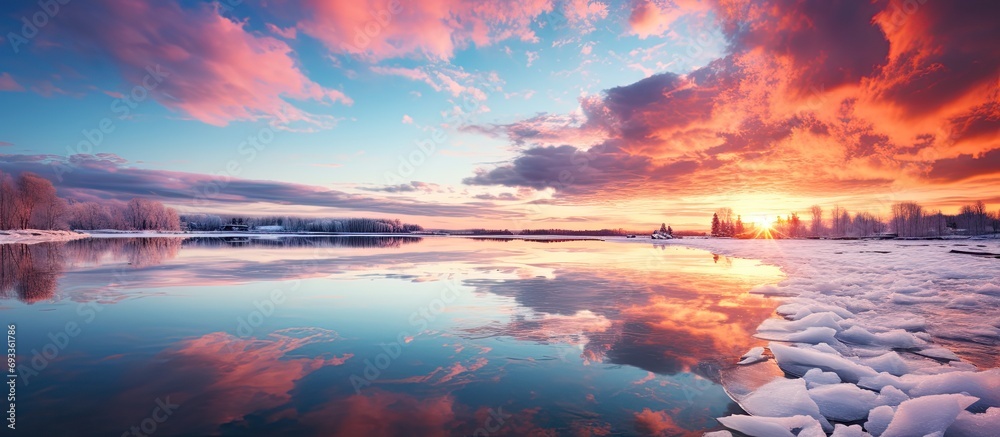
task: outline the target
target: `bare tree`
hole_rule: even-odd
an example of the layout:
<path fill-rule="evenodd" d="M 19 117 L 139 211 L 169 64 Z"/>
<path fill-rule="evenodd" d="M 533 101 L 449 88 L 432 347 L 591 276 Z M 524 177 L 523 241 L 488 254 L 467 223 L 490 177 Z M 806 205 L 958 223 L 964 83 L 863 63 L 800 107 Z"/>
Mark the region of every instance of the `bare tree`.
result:
<path fill-rule="evenodd" d="M 916 202 L 909 201 L 896 203 L 892 205 L 892 222 L 894 231 L 901 237 L 920 237 L 926 235 L 926 227 L 922 207 Z"/>
<path fill-rule="evenodd" d="M 735 214 L 731 208 L 726 207 L 720 208 L 715 212 L 718 216 L 720 224 L 720 233 L 725 236 L 732 236 L 735 228 L 734 217 Z"/>
<path fill-rule="evenodd" d="M 981 235 L 987 233 L 987 228 L 990 223 L 990 219 L 984 201 L 978 201 L 972 204 L 962 206 L 956 220 L 957 226 L 965 230 L 966 233 L 973 235 Z"/>
<path fill-rule="evenodd" d="M 135 198 L 127 203 L 124 214 L 126 224 L 130 229 L 139 230 L 180 230 L 180 220 L 175 210 L 165 207 L 162 203 L 148 199 L 142 198 Z"/>
<path fill-rule="evenodd" d="M 821 206 L 817 205 L 810 206 L 811 217 L 811 234 L 814 236 L 818 236 L 822 235 L 823 231 L 823 210 Z"/>
<path fill-rule="evenodd" d="M 19 206 L 19 202 L 18 195 L 13 180 L 10 176 L 0 172 L 0 229 L 11 229 L 15 228 L 15 219 L 17 215 L 16 210 Z"/>

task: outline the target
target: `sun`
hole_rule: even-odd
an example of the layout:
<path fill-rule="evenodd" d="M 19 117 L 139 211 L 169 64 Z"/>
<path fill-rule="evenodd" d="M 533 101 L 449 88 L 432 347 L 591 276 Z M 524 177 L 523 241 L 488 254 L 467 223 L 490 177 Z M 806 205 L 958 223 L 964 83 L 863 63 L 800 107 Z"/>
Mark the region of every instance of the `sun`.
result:
<path fill-rule="evenodd" d="M 769 229 L 767 230 L 773 229 L 772 221 L 765 216 L 761 216 L 753 221 L 753 222 L 758 229 Z"/>

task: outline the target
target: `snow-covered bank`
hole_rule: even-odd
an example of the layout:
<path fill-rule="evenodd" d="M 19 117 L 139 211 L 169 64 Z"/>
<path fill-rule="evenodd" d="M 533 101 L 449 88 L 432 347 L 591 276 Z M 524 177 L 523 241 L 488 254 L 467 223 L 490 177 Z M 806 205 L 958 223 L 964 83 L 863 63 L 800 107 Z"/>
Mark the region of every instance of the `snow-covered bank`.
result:
<path fill-rule="evenodd" d="M 88 238 L 88 235 L 71 231 L 22 229 L 24 230 L 0 230 L 0 244 L 8 244 L 15 243 L 30 244 L 46 242 L 61 242 L 84 238 Z"/>
<path fill-rule="evenodd" d="M 753 436 L 846 436 L 997 435 L 1000 429 L 1000 280 L 1000 259 L 952 252 L 1000 253 L 1000 242 L 993 240 L 937 241 L 854 241 L 686 239 L 645 244 L 681 244 L 725 255 L 755 259 L 783 268 L 788 278 L 780 284 L 752 290 L 784 299 L 777 316 L 759 325 L 756 337 L 771 341 L 767 357 L 794 379 L 780 378 L 736 399 L 751 416 L 733 416 L 719 419 L 727 427 Z M 773 362 L 748 365 L 773 366 Z M 756 359 L 759 350 L 747 354 Z"/>

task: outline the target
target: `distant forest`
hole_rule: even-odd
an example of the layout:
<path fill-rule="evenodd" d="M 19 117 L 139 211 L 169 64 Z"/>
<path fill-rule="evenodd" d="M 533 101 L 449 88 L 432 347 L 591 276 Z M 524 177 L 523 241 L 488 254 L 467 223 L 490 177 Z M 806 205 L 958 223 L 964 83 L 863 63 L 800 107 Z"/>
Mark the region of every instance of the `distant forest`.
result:
<path fill-rule="evenodd" d="M 263 216 L 259 217 L 230 215 L 200 214 L 191 214 L 180 217 L 187 230 L 198 231 L 212 231 L 219 230 L 226 225 L 241 225 L 246 226 L 251 230 L 264 228 L 268 230 L 295 232 L 331 232 L 354 233 L 406 233 L 424 231 L 421 225 L 403 223 L 398 219 L 362 218 L 307 218 L 287 216 Z"/>
<path fill-rule="evenodd" d="M 175 209 L 168 207 L 157 201 L 143 198 L 135 198 L 128 201 L 108 200 L 81 202 L 59 198 L 51 181 L 34 173 L 25 172 L 16 177 L 0 172 L 0 229 L 8 230 L 31 229 L 54 230 L 80 230 L 177 231 L 184 230 L 217 231 L 227 224 L 245 225 L 249 229 L 270 226 L 284 231 L 305 232 L 386 233 L 405 233 L 424 230 L 420 225 L 402 223 L 399 219 L 342 218 L 258 217 L 226 215 L 199 214 L 180 216 Z"/>
<path fill-rule="evenodd" d="M 961 207 L 958 214 L 948 215 L 939 210 L 931 211 L 916 202 L 906 201 L 893 204 L 888 217 L 863 211 L 852 213 L 841 206 L 834 206 L 828 216 L 821 206 L 814 205 L 808 209 L 809 220 L 802 219 L 796 211 L 784 217 L 779 216 L 772 222 L 768 231 L 775 238 L 849 238 L 868 237 L 891 234 L 905 238 L 938 237 L 952 235 L 980 235 L 1000 233 L 1000 211 L 988 211 L 984 202 L 978 201 Z M 711 224 L 711 236 L 722 237 L 752 238 L 765 231 L 743 221 L 731 208 L 721 208 L 714 213 Z"/>

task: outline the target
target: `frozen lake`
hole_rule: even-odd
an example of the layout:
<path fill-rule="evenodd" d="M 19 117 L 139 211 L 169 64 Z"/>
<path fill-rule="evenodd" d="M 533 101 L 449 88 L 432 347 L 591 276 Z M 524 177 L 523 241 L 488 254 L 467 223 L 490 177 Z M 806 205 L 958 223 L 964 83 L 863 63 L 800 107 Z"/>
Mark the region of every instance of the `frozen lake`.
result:
<path fill-rule="evenodd" d="M 121 435 L 133 428 L 156 435 L 241 434 L 348 435 L 547 435 L 696 434 L 720 427 L 715 418 L 742 412 L 720 386 L 720 375 L 750 348 L 768 343 L 753 336 L 759 323 L 772 316 L 780 301 L 747 291 L 772 287 L 786 278 L 777 267 L 685 247 L 593 241 L 536 241 L 445 238 L 114 238 L 0 247 L 4 321 L 16 325 L 18 430 L 26 435 Z"/>

